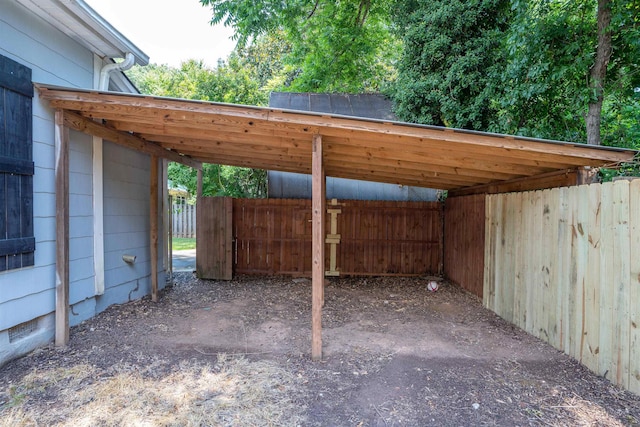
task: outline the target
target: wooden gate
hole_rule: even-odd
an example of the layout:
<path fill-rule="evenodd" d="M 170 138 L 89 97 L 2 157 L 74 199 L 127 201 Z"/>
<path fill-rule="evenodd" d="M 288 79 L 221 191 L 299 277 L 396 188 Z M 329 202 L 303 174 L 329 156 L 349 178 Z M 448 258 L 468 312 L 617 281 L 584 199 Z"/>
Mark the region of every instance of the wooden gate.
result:
<path fill-rule="evenodd" d="M 196 229 L 197 233 L 196 270 L 198 277 L 207 279 L 224 280 L 231 280 L 233 275 L 232 252 L 232 198 L 200 197 L 198 201 L 198 224 Z"/>

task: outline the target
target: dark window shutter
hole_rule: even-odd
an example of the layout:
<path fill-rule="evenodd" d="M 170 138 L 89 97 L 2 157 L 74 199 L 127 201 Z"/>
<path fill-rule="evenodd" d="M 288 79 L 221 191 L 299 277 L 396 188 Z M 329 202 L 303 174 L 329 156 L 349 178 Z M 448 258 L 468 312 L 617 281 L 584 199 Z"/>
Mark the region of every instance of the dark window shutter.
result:
<path fill-rule="evenodd" d="M 0 54 L 0 271 L 34 265 L 35 240 L 33 226 L 33 183 L 34 165 L 32 159 L 32 106 L 33 88 L 30 69 Z"/>

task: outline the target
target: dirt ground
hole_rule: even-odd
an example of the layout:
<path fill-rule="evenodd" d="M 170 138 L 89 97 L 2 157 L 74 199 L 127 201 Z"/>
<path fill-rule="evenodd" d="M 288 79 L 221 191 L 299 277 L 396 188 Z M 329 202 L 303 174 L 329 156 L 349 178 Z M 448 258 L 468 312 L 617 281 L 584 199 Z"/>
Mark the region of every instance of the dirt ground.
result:
<path fill-rule="evenodd" d="M 190 273 L 178 273 L 155 305 L 148 298 L 115 307 L 72 329 L 70 346 L 61 349 L 46 347 L 0 368 L 0 426 L 39 425 L 225 425 L 376 426 L 559 425 L 640 425 L 640 397 L 618 388 L 542 342 L 516 328 L 482 307 L 479 299 L 443 282 L 437 292 L 428 292 L 426 278 L 343 278 L 331 280 L 325 292 L 326 300 L 323 315 L 324 361 L 310 362 L 311 286 L 307 279 L 246 277 L 229 282 L 200 281 Z"/>

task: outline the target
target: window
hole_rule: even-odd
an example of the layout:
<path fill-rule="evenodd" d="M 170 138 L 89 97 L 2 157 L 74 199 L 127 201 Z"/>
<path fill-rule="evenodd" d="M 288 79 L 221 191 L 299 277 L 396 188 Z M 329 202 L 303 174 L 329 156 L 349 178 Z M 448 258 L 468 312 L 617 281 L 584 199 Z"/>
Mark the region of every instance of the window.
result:
<path fill-rule="evenodd" d="M 34 165 L 32 159 L 32 108 L 33 88 L 30 69 L 0 54 L 0 271 L 25 267 L 34 265 L 35 241 L 33 227 L 33 183 Z"/>

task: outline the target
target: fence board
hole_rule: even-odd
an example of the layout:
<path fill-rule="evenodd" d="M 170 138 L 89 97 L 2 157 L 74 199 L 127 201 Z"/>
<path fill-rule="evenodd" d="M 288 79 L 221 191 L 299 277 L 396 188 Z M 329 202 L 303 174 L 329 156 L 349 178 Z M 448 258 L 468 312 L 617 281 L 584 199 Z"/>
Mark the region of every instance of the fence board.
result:
<path fill-rule="evenodd" d="M 613 294 L 614 328 L 612 351 L 612 373 L 615 377 L 614 382 L 628 389 L 629 373 L 629 336 L 630 332 L 629 323 L 629 297 L 630 275 L 628 251 L 630 247 L 629 232 L 629 182 L 624 179 L 613 184 L 613 220 L 615 229 L 614 238 Z"/>
<path fill-rule="evenodd" d="M 629 389 L 640 395 L 640 310 L 636 309 L 640 306 L 640 257 L 638 254 L 640 247 L 640 179 L 636 179 L 630 183 L 629 190 L 629 213 L 630 245 L 632 253 L 630 260 L 630 290 L 629 295 L 630 319 L 629 323 L 630 327 L 629 348 L 630 346 Z"/>
<path fill-rule="evenodd" d="M 562 303 L 558 308 L 558 319 L 562 333 L 562 338 L 559 339 L 557 348 L 563 351 L 570 352 L 574 336 L 572 334 L 572 328 L 575 318 L 575 285 L 571 278 L 572 262 L 572 250 L 574 249 L 572 220 L 573 222 L 573 209 L 576 198 L 576 189 L 568 188 L 564 188 L 559 190 L 557 202 L 558 206 L 558 242 L 556 243 L 558 247 L 558 267 L 559 275 L 557 283 L 563 284 L 561 293 L 563 294 Z"/>
<path fill-rule="evenodd" d="M 172 204 L 172 219 L 173 237 L 184 238 L 196 238 L 196 206 L 187 204 Z"/>
<path fill-rule="evenodd" d="M 480 297 L 483 297 L 483 290 L 485 239 L 485 195 L 480 195 L 448 198 L 445 202 L 444 219 L 444 274 L 448 279 Z M 432 226 L 437 227 L 438 223 L 433 222 Z M 435 234 L 436 230 L 431 231 Z"/>
<path fill-rule="evenodd" d="M 337 269 L 344 275 L 413 275 L 438 273 L 441 262 L 442 231 L 440 225 L 442 212 L 439 202 L 430 202 L 341 201 L 337 207 L 342 211 L 337 217 L 338 233 L 341 237 L 336 253 Z M 309 200 L 299 199 L 235 199 L 233 217 L 235 242 L 238 248 L 235 255 L 235 270 L 237 274 L 264 274 L 311 275 L 311 204 Z M 326 229 L 330 231 L 330 216 L 326 215 Z M 328 270 L 329 260 L 327 256 L 326 265 Z"/>
<path fill-rule="evenodd" d="M 640 180 L 636 180 L 523 193 L 492 195 L 487 197 L 484 290 L 484 304 L 498 314 L 574 357 L 600 375 L 604 375 L 613 382 L 638 393 L 640 388 L 640 259 L 637 254 L 640 247 Z"/>
<path fill-rule="evenodd" d="M 544 303 L 547 308 L 547 313 L 545 329 L 547 332 L 549 341 L 557 345 L 560 340 L 561 332 L 558 324 L 557 313 L 558 313 L 557 306 L 562 299 L 560 290 L 550 284 L 558 279 L 559 233 L 559 214 L 558 210 L 549 208 L 553 199 L 558 197 L 559 189 L 544 190 L 543 210 L 542 214 L 543 218 L 544 239 L 541 244 L 548 249 L 544 252 L 544 259 L 545 299 Z"/>
<path fill-rule="evenodd" d="M 511 303 L 513 304 L 513 323 L 519 323 L 525 321 L 526 310 L 525 305 L 521 299 L 516 297 L 526 289 L 527 284 L 519 267 L 528 255 L 523 249 L 524 245 L 520 243 L 524 237 L 522 224 L 523 202 L 523 196 L 528 193 L 513 193 L 513 199 L 514 211 L 512 220 L 515 226 L 515 230 L 513 235 L 515 251 L 512 259 L 504 260 L 505 264 L 511 265 L 509 269 L 513 275 L 513 290 Z"/>
<path fill-rule="evenodd" d="M 599 347 L 600 353 L 598 370 L 597 373 L 604 376 L 610 372 L 612 365 L 612 361 L 613 315 L 612 274 L 614 251 L 613 247 L 615 243 L 612 209 L 613 201 L 612 193 L 613 187 L 611 183 L 603 183 L 601 209 L 602 209 L 601 224 L 601 236 L 600 257 L 602 266 L 600 273 L 600 305 L 599 314 L 601 325 L 601 330 Z"/>
<path fill-rule="evenodd" d="M 576 311 L 577 317 L 573 325 L 574 329 L 572 334 L 575 338 L 572 352 L 578 360 L 582 360 L 582 355 L 587 332 L 586 327 L 587 322 L 586 309 L 588 298 L 586 294 L 587 290 L 589 253 L 590 248 L 589 239 L 589 200 L 588 193 L 583 191 L 579 186 L 572 189 L 576 196 L 573 208 L 573 232 L 576 238 L 575 250 L 576 258 L 575 262 L 576 280 L 575 278 L 577 296 L 576 297 Z"/>

